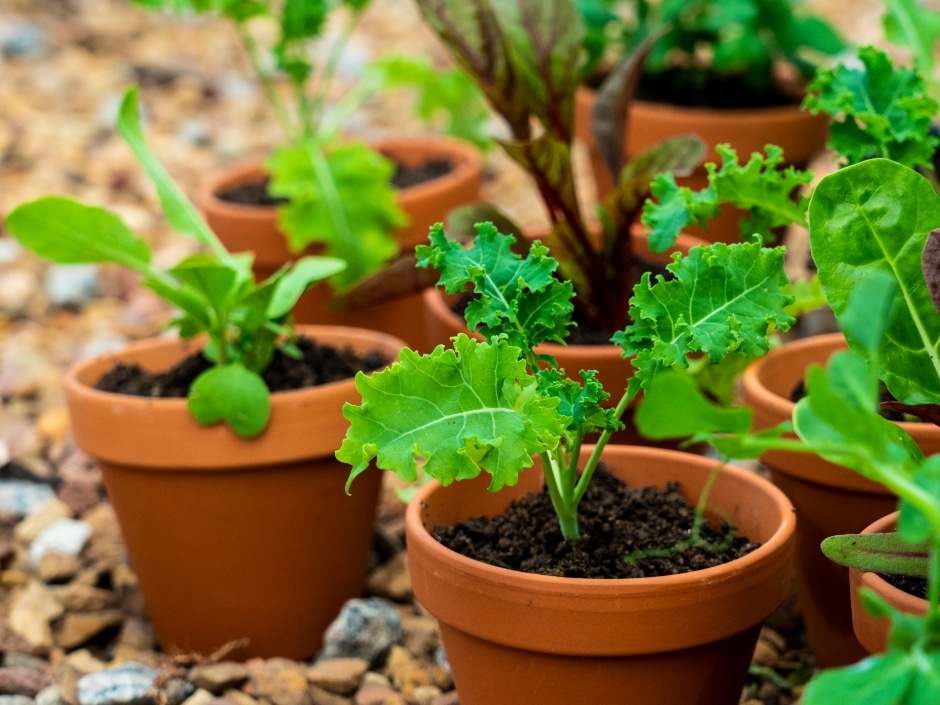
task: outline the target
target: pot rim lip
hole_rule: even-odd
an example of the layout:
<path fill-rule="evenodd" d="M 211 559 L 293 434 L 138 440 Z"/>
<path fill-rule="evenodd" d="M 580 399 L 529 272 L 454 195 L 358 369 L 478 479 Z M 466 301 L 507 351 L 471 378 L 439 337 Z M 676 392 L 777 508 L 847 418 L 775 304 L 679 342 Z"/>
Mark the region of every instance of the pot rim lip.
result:
<path fill-rule="evenodd" d="M 83 382 L 80 378 L 88 368 L 109 360 L 117 364 L 125 354 L 160 347 L 181 347 L 186 351 L 196 352 L 202 349 L 201 338 L 185 339 L 175 336 L 156 336 L 133 341 L 91 357 L 76 361 L 70 365 L 63 375 L 65 389 L 89 399 L 98 399 L 102 401 L 118 398 L 127 403 L 135 400 L 148 405 L 158 404 L 168 410 L 178 406 L 183 411 L 187 403 L 187 397 L 150 397 L 99 390 L 90 384 Z M 272 408 L 288 403 L 321 390 L 326 393 L 346 387 L 355 387 L 355 376 L 323 384 L 290 390 L 270 392 Z M 329 330 L 374 334 L 375 349 L 385 348 L 390 344 L 397 346 L 396 338 L 378 331 L 342 326 L 305 324 L 294 326 L 298 337 L 306 337 L 316 340 L 316 334 Z M 394 355 L 388 364 L 395 361 Z"/>
<path fill-rule="evenodd" d="M 454 167 L 449 173 L 396 191 L 399 197 L 422 199 L 426 190 L 438 189 L 470 177 L 477 172 L 482 172 L 484 161 L 481 151 L 471 143 L 452 136 L 427 134 L 419 135 L 358 139 L 377 150 L 403 148 L 413 144 L 431 145 L 453 159 Z M 250 175 L 264 173 L 265 156 L 241 159 L 211 171 L 198 187 L 197 200 L 202 209 L 210 208 L 221 213 L 226 213 L 240 217 L 270 218 L 276 211 L 273 207 L 234 203 L 218 199 L 216 192 L 222 183 L 233 181 L 242 182 L 251 181 Z"/>
<path fill-rule="evenodd" d="M 781 510 L 781 520 L 771 537 L 756 549 L 741 557 L 713 567 L 673 575 L 638 578 L 575 578 L 539 575 L 490 565 L 462 555 L 444 546 L 425 529 L 420 516 L 420 511 L 428 496 L 441 487 L 435 480 L 422 487 L 409 503 L 406 512 L 407 523 L 420 527 L 416 536 L 422 544 L 421 550 L 452 563 L 458 573 L 504 584 L 513 584 L 533 592 L 556 593 L 562 584 L 567 589 L 585 596 L 589 589 L 592 596 L 623 594 L 626 588 L 636 592 L 654 592 L 658 590 L 681 589 L 692 583 L 717 583 L 732 579 L 752 566 L 766 563 L 791 540 L 795 532 L 796 518 L 789 499 L 776 486 L 753 473 L 727 463 L 721 474 L 729 473 L 737 480 L 772 495 Z M 692 463 L 698 465 L 716 463 L 720 461 L 679 451 L 638 446 L 613 446 L 642 454 L 667 454 L 677 460 L 693 457 Z M 586 444 L 582 449 L 594 447 Z"/>
<path fill-rule="evenodd" d="M 861 571 L 857 569 L 849 569 L 860 577 L 861 585 L 883 594 L 888 600 L 894 604 L 904 603 L 922 605 L 925 613 L 928 604 L 927 600 L 910 594 L 896 587 L 873 571 Z M 896 524 L 900 512 L 896 511 L 880 518 L 863 529 L 860 533 L 865 534 L 883 533 L 892 526 L 896 531 Z"/>
<path fill-rule="evenodd" d="M 820 120 L 820 117 L 803 110 L 800 102 L 775 106 L 720 108 L 697 106 L 685 106 L 672 103 L 637 99 L 631 103 L 631 108 L 650 113 L 675 113 L 680 112 L 684 114 L 712 120 L 750 120 L 764 116 L 769 117 L 782 117 L 791 116 L 795 119 L 804 119 L 808 121 Z M 582 84 L 578 88 L 577 94 L 583 96 L 582 100 L 586 98 L 595 98 L 598 90 Z"/>

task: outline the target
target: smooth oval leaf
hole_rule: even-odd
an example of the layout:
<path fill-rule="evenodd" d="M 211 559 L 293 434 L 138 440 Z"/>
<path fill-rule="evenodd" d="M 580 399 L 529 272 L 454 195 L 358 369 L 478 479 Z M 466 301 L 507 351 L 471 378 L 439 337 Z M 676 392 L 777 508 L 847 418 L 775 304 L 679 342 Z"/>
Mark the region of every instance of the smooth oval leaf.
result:
<path fill-rule="evenodd" d="M 258 435 L 264 430 L 270 417 L 270 398 L 268 389 L 260 375 L 237 363 L 213 367 L 202 373 L 191 386 L 187 401 L 188 410 L 198 422 L 206 425 L 225 421 L 238 436 L 251 437 Z"/>

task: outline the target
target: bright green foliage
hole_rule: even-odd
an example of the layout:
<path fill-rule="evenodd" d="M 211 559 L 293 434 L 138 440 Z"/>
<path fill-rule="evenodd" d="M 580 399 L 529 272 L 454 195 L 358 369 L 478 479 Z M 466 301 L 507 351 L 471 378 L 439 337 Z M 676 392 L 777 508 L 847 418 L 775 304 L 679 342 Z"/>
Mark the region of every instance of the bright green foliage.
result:
<path fill-rule="evenodd" d="M 501 334 L 506 335 L 512 344 L 521 348 L 529 356 L 535 346 L 543 342 L 564 342 L 573 323 L 571 319 L 573 289 L 570 282 L 559 280 L 555 275 L 558 265 L 557 261 L 548 256 L 548 249 L 536 242 L 532 244 L 527 257 L 523 258 L 511 250 L 515 238 L 499 233 L 491 223 L 482 223 L 477 226 L 478 237 L 470 249 L 447 239 L 440 224 L 434 225 L 429 236 L 431 245 L 417 247 L 418 265 L 422 267 L 433 266 L 441 271 L 440 284 L 449 293 L 461 293 L 470 285 L 478 296 L 467 306 L 465 317 L 469 327 L 489 339 Z"/>
<path fill-rule="evenodd" d="M 601 403 L 609 398 L 609 394 L 603 389 L 596 377 L 596 370 L 581 370 L 580 374 L 583 380 L 581 384 L 565 376 L 563 370 L 553 369 L 539 369 L 536 375 L 539 391 L 547 396 L 557 398 L 559 402 L 557 409 L 559 413 L 571 419 L 567 428 L 570 432 L 583 434 L 608 430 L 616 430 L 622 427 L 621 423 L 614 415 L 611 409 L 602 407 Z"/>
<path fill-rule="evenodd" d="M 811 247 L 819 272 L 819 280 L 837 318 L 841 319 L 855 293 L 868 287 L 876 273 L 885 273 L 897 283 L 899 295 L 887 301 L 897 301 L 878 351 L 886 384 L 896 399 L 911 404 L 936 402 L 940 397 L 940 323 L 921 272 L 921 255 L 929 232 L 940 225 L 940 198 L 926 179 L 907 167 L 885 159 L 873 159 L 841 170 L 822 179 L 813 194 L 809 209 Z M 850 345 L 858 349 L 857 341 L 847 333 Z"/>
<path fill-rule="evenodd" d="M 628 56 L 645 39 L 663 28 L 668 30 L 656 41 L 646 69 L 649 75 L 661 74 L 675 67 L 682 67 L 684 75 L 681 85 L 700 103 L 708 97 L 711 81 L 720 76 L 740 76 L 745 84 L 756 90 L 767 89 L 773 83 L 773 63 L 782 61 L 792 64 L 807 79 L 815 67 L 806 57 L 821 54 L 835 55 L 846 46 L 832 27 L 820 18 L 803 12 L 799 0 L 632 0 L 626 3 L 615 0 L 577 0 L 587 25 L 587 49 L 593 61 L 588 68 L 610 53 L 609 45 L 614 43 L 617 56 Z"/>
<path fill-rule="evenodd" d="M 379 82 L 389 89 L 410 87 L 416 89 L 416 113 L 423 120 L 441 128 L 445 133 L 472 143 L 482 149 L 489 149 L 494 143 L 486 128 L 491 114 L 481 92 L 465 72 L 455 67 L 444 68 L 433 66 L 429 58 L 424 56 L 391 55 L 381 59 L 367 69 L 380 75 Z"/>
<path fill-rule="evenodd" d="M 934 97 L 938 97 L 938 89 L 936 83 L 936 49 L 940 36 L 940 16 L 934 8 L 927 9 L 923 0 L 885 0 L 887 12 L 883 23 L 886 35 L 893 43 L 908 47 L 912 51 L 918 71 L 926 80 L 928 89 Z"/>
<path fill-rule="evenodd" d="M 629 384 L 633 393 L 646 386 L 660 370 L 669 367 L 688 367 L 687 355 L 698 353 L 705 355 L 712 362 L 717 362 L 733 351 L 751 357 L 763 356 L 769 349 L 767 330 L 788 330 L 794 319 L 782 310 L 793 299 L 783 291 L 788 279 L 783 268 L 785 248 L 764 248 L 758 242 L 729 245 L 719 243 L 708 247 L 694 247 L 686 258 L 675 257 L 667 268 L 675 277 L 667 281 L 660 275 L 654 285 L 648 272 L 635 288 L 631 306 L 632 324 L 614 337 L 614 342 L 622 346 L 627 354 L 637 355 L 631 364 L 638 370 Z"/>
<path fill-rule="evenodd" d="M 884 533 L 882 534 L 858 534 L 830 536 L 823 540 L 821 547 L 824 554 L 835 562 L 848 567 L 866 571 L 870 570 L 880 574 L 905 575 L 927 578 L 929 545 L 922 544 L 911 544 L 901 537 L 900 533 Z"/>
<path fill-rule="evenodd" d="M 821 69 L 808 87 L 804 107 L 815 113 L 824 112 L 832 117 L 829 146 L 837 151 L 845 164 L 853 164 L 875 157 L 885 157 L 907 166 L 929 166 L 939 140 L 929 132 L 932 122 L 940 110 L 937 102 L 929 96 L 924 78 L 914 71 L 901 67 L 895 68 L 887 54 L 871 46 L 858 50 L 862 68 L 852 68 L 843 65 Z"/>
<path fill-rule="evenodd" d="M 323 243 L 324 254 L 345 260 L 349 266 L 332 281 L 340 289 L 374 271 L 397 252 L 397 244 L 388 236 L 392 229 L 404 225 L 406 221 L 396 202 L 395 192 L 387 187 L 394 169 L 391 162 L 362 143 L 350 142 L 325 150 L 312 139 L 277 149 L 267 163 L 272 176 L 269 188 L 272 195 L 289 198 L 289 203 L 279 208 L 279 225 L 285 230 L 290 248 L 298 253 L 311 243 Z"/>
<path fill-rule="evenodd" d="M 345 265 L 341 259 L 305 257 L 256 286 L 251 275 L 251 254 L 229 254 L 149 150 L 140 128 L 136 87 L 125 93 L 118 127 L 155 185 L 169 223 L 209 248 L 211 254 L 189 256 L 167 271 L 154 268 L 149 245 L 134 235 L 119 217 L 105 210 L 62 197 L 45 197 L 16 207 L 5 220 L 5 227 L 26 247 L 44 259 L 63 264 L 116 263 L 144 275 L 143 283 L 180 310 L 173 324 L 185 338 L 206 334 L 209 339 L 203 355 L 218 366 L 209 369 L 194 382 L 189 399 L 190 411 L 202 424 L 225 420 L 238 435 L 258 435 L 267 424 L 270 413 L 269 394 L 260 374 L 269 364 L 280 337 L 288 332 L 290 311 L 307 287 L 342 270 Z"/>
<path fill-rule="evenodd" d="M 359 373 L 355 381 L 362 398 L 362 406 L 344 405 L 344 415 L 352 424 L 336 457 L 354 466 L 346 488 L 375 456 L 378 468 L 391 470 L 409 482 L 417 478 L 416 457 L 424 457 L 423 471 L 445 485 L 455 480 L 473 478 L 484 470 L 492 476 L 490 491 L 516 483 L 519 472 L 533 464 L 530 456 L 556 448 L 569 420 L 557 411 L 558 401 L 536 393 L 536 379 L 528 373 L 520 349 L 503 340 L 483 344 L 463 334 L 456 336 L 452 350 L 439 346 L 430 354 L 422 356 L 405 348 L 398 363 L 383 371 L 369 376 Z"/>
<path fill-rule="evenodd" d="M 709 185 L 700 192 L 693 192 L 689 187 L 678 187 L 672 174 L 662 174 L 654 181 L 652 192 L 657 201 L 649 200 L 644 207 L 642 222 L 653 229 L 649 234 L 651 249 L 656 252 L 664 251 L 673 244 L 683 228 L 696 224 L 706 229 L 709 221 L 719 213 L 718 206 L 726 203 L 749 212 L 749 217 L 740 219 L 741 240 L 749 240 L 756 233 L 765 244 L 776 239 L 772 229 L 793 224 L 805 225 L 808 199 L 798 190 L 813 179 L 812 173 L 791 167 L 779 168 L 784 159 L 781 148 L 771 145 L 766 146 L 766 157 L 755 152 L 744 165 L 739 165 L 737 153 L 728 145 L 718 145 L 716 149 L 722 158 L 721 168 L 711 162 L 706 164 Z"/>

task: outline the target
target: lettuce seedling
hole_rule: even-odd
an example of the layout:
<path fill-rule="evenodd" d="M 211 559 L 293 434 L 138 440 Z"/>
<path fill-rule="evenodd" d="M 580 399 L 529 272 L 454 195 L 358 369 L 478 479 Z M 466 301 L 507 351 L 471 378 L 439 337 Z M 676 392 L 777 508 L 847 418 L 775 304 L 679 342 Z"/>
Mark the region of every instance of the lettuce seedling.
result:
<path fill-rule="evenodd" d="M 531 176 L 552 226 L 544 241 L 558 261 L 560 275 L 573 284 L 578 321 L 595 329 L 613 333 L 627 324 L 631 279 L 635 259 L 629 227 L 636 222 L 654 176 L 667 170 L 687 175 L 701 160 L 705 148 L 696 136 L 672 138 L 636 157 L 628 164 L 623 164 L 624 119 L 646 51 L 641 51 L 618 67 L 602 90 L 592 123 L 605 159 L 615 177 L 616 188 L 600 206 L 597 224 L 588 218 L 576 192 L 572 157 L 575 94 L 580 81 L 584 25 L 573 1 L 513 0 L 507 3 L 490 0 L 418 0 L 418 5 L 427 24 L 441 39 L 458 63 L 482 90 L 494 111 L 504 119 L 512 137 L 500 143 L 508 155 Z M 469 221 L 494 220 L 492 209 L 475 211 Z"/>
<path fill-rule="evenodd" d="M 827 370 L 815 365 L 807 374 L 807 396 L 796 404 L 791 423 L 756 434 L 750 432 L 750 409 L 718 409 L 705 400 L 686 378 L 666 372 L 653 381 L 634 419 L 642 432 L 656 438 L 689 436 L 710 442 L 730 457 L 753 457 L 772 449 L 814 453 L 884 485 L 900 497 L 898 535 L 889 539 L 857 537 L 835 539 L 826 548 L 835 558 L 859 568 L 923 573 L 927 578 L 927 612 L 924 617 L 899 614 L 867 591 L 862 597 L 870 612 L 893 620 L 888 651 L 851 667 L 823 673 L 812 681 L 802 697 L 805 705 L 821 705 L 848 691 L 870 703 L 935 703 L 940 697 L 940 454 L 926 458 L 904 429 L 878 415 L 879 379 L 899 401 L 891 406 L 936 423 L 940 416 L 940 198 L 928 180 L 909 167 L 878 157 L 825 176 L 815 189 L 809 205 L 810 239 L 822 286 L 851 348 L 832 357 Z M 674 405 L 689 402 L 701 411 L 694 417 L 675 418 Z M 792 429 L 798 438 L 781 437 Z"/>
<path fill-rule="evenodd" d="M 330 92 L 343 50 L 370 0 L 287 0 L 277 3 L 248 0 L 132 0 L 143 7 L 194 13 L 218 13 L 233 23 L 265 95 L 285 135 L 286 142 L 272 153 L 265 166 L 271 177 L 268 187 L 270 195 L 287 199 L 287 203 L 278 207 L 279 225 L 291 250 L 299 252 L 312 243 L 321 244 L 324 254 L 345 260 L 348 266 L 329 280 L 338 291 L 380 268 L 397 254 L 398 246 L 392 231 L 406 222 L 404 213 L 397 204 L 395 190 L 391 183 L 395 165 L 363 142 L 348 139 L 339 132 L 344 120 L 359 103 L 377 89 L 375 80 L 361 81 L 340 100 L 334 101 Z M 343 18 L 343 26 L 331 39 L 326 26 L 332 15 Z M 323 56 L 322 61 L 314 62 L 313 56 Z M 276 39 L 265 42 L 272 33 Z"/>
<path fill-rule="evenodd" d="M 305 257 L 283 268 L 263 282 L 255 285 L 251 270 L 252 254 L 229 254 L 147 146 L 140 124 L 137 87 L 127 90 L 121 104 L 117 128 L 156 187 L 165 216 L 173 228 L 199 242 L 209 253 L 189 256 L 167 271 L 154 267 L 149 243 L 135 236 L 118 216 L 104 209 L 59 196 L 44 197 L 18 206 L 6 217 L 5 226 L 27 249 L 50 261 L 64 264 L 111 263 L 122 265 L 142 275 L 142 283 L 180 310 L 172 324 L 185 339 L 205 334 L 209 341 L 203 353 L 214 365 L 193 381 L 187 402 L 190 413 L 203 425 L 225 420 L 236 434 L 248 437 L 262 433 L 270 418 L 269 392 L 260 374 L 269 364 L 281 338 L 291 336 L 291 310 L 307 287 L 344 269 L 344 261 L 327 257 Z M 298 354 L 289 342 L 281 345 L 287 354 Z"/>
<path fill-rule="evenodd" d="M 468 326 L 482 335 L 482 342 L 460 333 L 450 349 L 441 345 L 426 356 L 405 348 L 398 361 L 382 372 L 355 377 L 363 403 L 343 407 L 350 426 L 336 457 L 352 466 L 347 486 L 374 461 L 378 468 L 393 471 L 408 483 L 417 480 L 419 458 L 425 474 L 445 484 L 489 473 L 491 492 L 516 483 L 520 472 L 533 465 L 533 456 L 540 457 L 549 494 L 565 538 L 578 539 L 577 508 L 598 465 L 605 446 L 630 401 L 665 369 L 687 367 L 689 356 L 700 355 L 716 363 L 732 352 L 755 356 L 768 352 L 767 330 L 788 328 L 793 319 L 781 311 L 791 299 L 784 291 L 783 249 L 748 243 L 694 248 L 686 258 L 677 255 L 667 268 L 673 277 L 644 275 L 631 302 L 632 323 L 613 339 L 634 357 L 635 371 L 614 407 L 601 405 L 609 397 L 592 370 L 580 370 L 580 380 L 565 375 L 552 356 L 535 350 L 543 342 L 563 343 L 573 325 L 573 284 L 559 276 L 559 264 L 540 242 L 532 243 L 525 258 L 513 252 L 514 237 L 499 233 L 491 223 L 478 224 L 473 246 L 468 249 L 448 239 L 440 225 L 431 229 L 430 245 L 417 248 L 420 264 L 440 270 L 440 285 L 453 294 L 469 288 L 477 295 L 465 312 Z M 601 434 L 593 453 L 579 474 L 577 465 L 584 435 L 597 432 Z"/>

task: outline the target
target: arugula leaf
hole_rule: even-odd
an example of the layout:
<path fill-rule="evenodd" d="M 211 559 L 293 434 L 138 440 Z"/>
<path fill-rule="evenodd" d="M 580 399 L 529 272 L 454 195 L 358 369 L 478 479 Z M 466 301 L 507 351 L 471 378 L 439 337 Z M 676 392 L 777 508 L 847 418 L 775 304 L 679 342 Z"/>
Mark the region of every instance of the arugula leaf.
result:
<path fill-rule="evenodd" d="M 313 284 L 326 279 L 338 273 L 347 267 L 347 263 L 341 259 L 325 257 L 304 257 L 295 261 L 292 266 L 279 281 L 267 310 L 267 317 L 274 319 L 280 319 L 289 314 L 305 291 Z"/>
<path fill-rule="evenodd" d="M 672 245 L 682 229 L 696 223 L 706 229 L 708 221 L 719 214 L 718 205 L 727 203 L 749 212 L 751 217 L 740 220 L 741 240 L 748 240 L 757 232 L 765 243 L 774 241 L 773 229 L 794 224 L 805 225 L 808 199 L 797 190 L 812 180 L 814 174 L 791 167 L 780 169 L 784 159 L 781 148 L 773 145 L 765 146 L 766 156 L 754 152 L 746 164 L 739 165 L 736 151 L 724 143 L 715 148 L 723 160 L 720 168 L 713 163 L 706 163 L 708 186 L 697 194 L 687 187 L 678 187 L 670 174 L 659 175 L 653 186 L 653 195 L 658 201 L 647 201 L 641 221 L 652 228 L 649 237 L 653 252 L 662 252 Z"/>
<path fill-rule="evenodd" d="M 237 434 L 246 437 L 256 436 L 264 430 L 270 418 L 270 399 L 267 387 L 260 375 L 249 370 L 240 363 L 214 366 L 201 374 L 192 385 L 187 398 L 187 407 L 195 419 L 202 424 L 211 424 L 225 420 Z"/>
<path fill-rule="evenodd" d="M 423 471 L 446 486 L 455 480 L 476 477 L 483 470 L 491 475 L 490 491 L 516 483 L 519 472 L 533 464 L 531 456 L 557 446 L 570 419 L 557 412 L 558 400 L 544 397 L 536 393 L 536 379 L 528 373 L 520 349 L 501 339 L 492 344 L 479 342 L 462 333 L 455 337 L 452 351 L 439 346 L 431 353 L 423 356 L 404 348 L 398 361 L 385 370 L 368 376 L 359 372 L 355 382 L 363 400 L 359 407 L 347 403 L 342 411 L 351 425 L 336 458 L 353 466 L 346 488 L 375 459 L 379 468 L 393 471 L 409 483 L 417 478 L 417 457 L 424 457 Z"/>
<path fill-rule="evenodd" d="M 921 255 L 929 232 L 940 224 L 940 198 L 926 179 L 910 169 L 892 161 L 878 158 L 848 167 L 823 178 L 814 190 L 809 209 L 811 249 L 818 267 L 820 283 L 837 318 L 841 320 L 854 293 L 865 288 L 874 276 L 882 272 L 897 282 L 898 295 L 884 305 L 898 301 L 878 349 L 885 383 L 896 398 L 908 404 L 929 403 L 940 398 L 940 320 L 933 306 L 921 269 Z M 847 331 L 847 338 L 853 349 L 860 349 L 858 340 Z M 914 203 L 916 208 L 904 206 Z"/>
<path fill-rule="evenodd" d="M 478 295 L 467 307 L 465 316 L 469 329 L 478 331 L 487 339 L 503 334 L 507 336 L 510 343 L 521 348 L 527 356 L 541 342 L 564 342 L 571 326 L 573 288 L 570 282 L 559 280 L 555 275 L 559 263 L 548 255 L 548 249 L 537 242 L 533 242 L 525 259 L 511 251 L 516 238 L 498 232 L 493 223 L 481 223 L 476 226 L 478 235 L 470 249 L 446 238 L 442 225 L 437 224 L 429 231 L 430 246 L 423 245 L 416 247 L 419 267 L 433 266 L 441 271 L 440 283 L 448 293 L 463 292 L 469 284 Z"/>
<path fill-rule="evenodd" d="M 886 53 L 872 47 L 864 47 L 858 51 L 863 68 L 851 68 L 845 65 L 820 69 L 808 87 L 804 107 L 813 113 L 823 112 L 836 119 L 830 121 L 830 139 L 828 146 L 838 152 L 844 164 L 855 164 L 874 157 L 883 157 L 911 167 L 920 166 L 930 167 L 933 154 L 940 140 L 930 133 L 931 124 L 940 109 L 937 102 L 928 95 L 925 81 L 917 72 L 901 67 L 895 68 Z"/>
<path fill-rule="evenodd" d="M 277 149 L 266 164 L 272 178 L 268 189 L 272 195 L 286 197 L 291 202 L 279 208 L 279 223 L 287 235 L 290 248 L 298 253 L 312 243 L 323 243 L 325 255 L 345 260 L 348 266 L 331 280 L 335 287 L 343 288 L 377 269 L 397 252 L 398 246 L 392 234 L 393 229 L 405 225 L 405 216 L 397 205 L 395 192 L 389 184 L 393 169 L 392 163 L 362 143 L 339 144 L 326 149 L 314 140 Z"/>
<path fill-rule="evenodd" d="M 631 395 L 648 385 L 658 372 L 667 367 L 688 368 L 687 354 L 702 353 L 715 363 L 733 351 L 756 357 L 769 351 L 768 332 L 775 329 L 787 331 L 795 319 L 782 310 L 793 299 L 783 291 L 788 281 L 784 268 L 785 248 L 764 248 L 759 243 L 719 244 L 693 248 L 684 259 L 677 255 L 667 268 L 676 278 L 667 281 L 660 275 L 654 285 L 648 272 L 635 288 L 630 310 L 633 323 L 614 337 L 613 341 L 624 348 L 626 355 L 636 355 L 632 362 L 637 371 L 630 382 Z"/>

